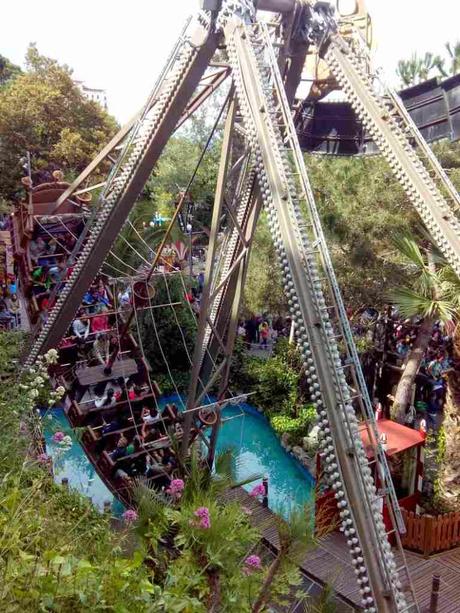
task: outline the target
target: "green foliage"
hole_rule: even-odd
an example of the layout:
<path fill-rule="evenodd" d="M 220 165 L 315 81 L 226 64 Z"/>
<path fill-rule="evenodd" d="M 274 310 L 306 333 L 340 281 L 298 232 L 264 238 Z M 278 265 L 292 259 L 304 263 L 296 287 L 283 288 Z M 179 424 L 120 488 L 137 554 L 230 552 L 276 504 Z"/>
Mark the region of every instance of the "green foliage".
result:
<path fill-rule="evenodd" d="M 299 398 L 299 385 L 300 375 L 298 371 L 291 367 L 280 356 L 274 356 L 267 360 L 253 361 L 250 365 L 250 373 L 253 378 L 255 385 L 253 389 L 256 393 L 254 397 L 255 404 L 259 406 L 267 413 L 288 413 L 295 412 Z"/>
<path fill-rule="evenodd" d="M 277 434 L 289 433 L 296 439 L 306 435 L 310 427 L 316 420 L 317 416 L 315 408 L 311 405 L 308 405 L 300 409 L 298 417 L 293 418 L 287 415 L 273 415 L 270 419 L 270 423 Z"/>
<path fill-rule="evenodd" d="M 234 465 L 229 452 L 217 457 L 216 474 L 213 478 L 203 467 L 197 454 L 193 453 L 186 467 L 186 486 L 180 506 L 141 484 L 136 487 L 139 517 L 134 531 L 121 523 L 118 530 L 112 531 L 109 517 L 99 513 L 91 503 L 79 494 L 56 485 L 46 468 L 31 456 L 24 462 L 31 445 L 19 425 L 27 418 L 27 396 L 22 385 L 12 385 L 19 377 L 4 372 L 4 384 L 0 390 L 0 544 L 1 608 L 8 613 L 23 611 L 116 611 L 121 613 L 159 611 L 194 612 L 216 610 L 250 612 L 255 597 L 268 571 L 266 567 L 249 575 L 242 572 L 245 557 L 251 552 L 260 538 L 260 533 L 249 524 L 247 512 L 236 502 L 224 502 L 223 492 L 234 485 Z M 295 564 L 286 564 L 278 574 L 272 590 L 272 602 L 281 602 L 299 577 Z M 13 334 L 0 335 L 0 355 L 8 354 L 12 361 L 17 358 L 21 337 Z M 210 519 L 210 529 L 200 528 L 195 512 L 200 507 L 207 507 Z"/>
<path fill-rule="evenodd" d="M 20 159 L 28 150 L 31 154 L 33 171 L 58 166 L 69 172 L 80 171 L 88 164 L 116 129 L 116 124 L 113 118 L 97 103 L 85 99 L 73 81 L 69 68 L 39 54 L 36 48 L 33 44 L 27 52 L 27 71 L 8 80 L 0 89 L 0 197 L 11 197 L 17 189 L 21 174 Z"/>
<path fill-rule="evenodd" d="M 447 76 L 444 67 L 444 59 L 440 56 L 428 52 L 420 58 L 415 52 L 409 60 L 399 60 L 397 73 L 400 78 L 403 87 L 412 86 L 425 81 L 434 76 Z"/>
<path fill-rule="evenodd" d="M 283 289 L 281 279 L 281 272 L 267 222 L 266 216 L 263 212 L 260 217 L 254 239 L 244 291 L 244 312 L 248 314 L 269 313 L 274 316 L 288 314 L 287 301 Z"/>
<path fill-rule="evenodd" d="M 458 299 L 454 292 L 458 287 L 458 283 L 452 283 L 452 272 L 440 254 L 437 254 L 433 246 L 429 244 L 422 249 L 415 238 L 406 234 L 394 237 L 393 242 L 406 267 L 407 285 L 397 287 L 388 294 L 391 301 L 397 304 L 400 313 L 405 317 L 420 316 L 424 318 L 439 319 L 446 321 L 454 319 L 458 311 Z"/>
<path fill-rule="evenodd" d="M 385 161 L 381 157 L 373 158 L 332 159 L 309 156 L 307 160 L 315 196 L 327 238 L 334 266 L 346 305 L 356 310 L 364 305 L 384 306 L 386 289 L 401 282 L 403 275 L 400 264 L 394 256 L 394 249 L 390 240 L 394 233 L 415 227 L 418 222 L 416 214 Z"/>
<path fill-rule="evenodd" d="M 4 56 L 0 54 L 0 87 L 6 84 L 9 80 L 13 79 L 22 73 L 22 71 L 20 67 L 14 64 Z"/>
<path fill-rule="evenodd" d="M 187 136 L 176 136 L 169 141 L 150 179 L 145 188 L 145 192 L 153 202 L 155 209 L 166 216 L 171 217 L 175 209 L 175 203 L 178 199 L 178 194 L 186 188 L 200 156 L 204 143 L 199 134 L 191 133 Z M 209 227 L 219 161 L 221 141 L 216 137 L 211 144 L 199 168 L 194 181 L 190 190 L 191 197 L 195 205 L 193 215 L 194 231 L 204 227 Z"/>
<path fill-rule="evenodd" d="M 169 378 L 167 365 L 171 365 L 174 372 L 188 373 L 190 366 L 189 356 L 193 354 L 193 346 L 195 335 L 196 323 L 185 299 L 183 282 L 176 274 L 174 277 L 167 277 L 158 279 L 155 285 L 156 292 L 152 301 L 152 305 L 163 305 L 177 302 L 181 304 L 173 306 L 164 306 L 158 309 L 148 309 L 142 312 L 140 319 L 140 332 L 143 342 L 144 350 L 152 368 L 154 375 L 165 375 Z M 163 389 L 170 389 L 167 378 L 163 378 Z M 180 382 L 184 385 L 187 374 L 183 374 Z"/>

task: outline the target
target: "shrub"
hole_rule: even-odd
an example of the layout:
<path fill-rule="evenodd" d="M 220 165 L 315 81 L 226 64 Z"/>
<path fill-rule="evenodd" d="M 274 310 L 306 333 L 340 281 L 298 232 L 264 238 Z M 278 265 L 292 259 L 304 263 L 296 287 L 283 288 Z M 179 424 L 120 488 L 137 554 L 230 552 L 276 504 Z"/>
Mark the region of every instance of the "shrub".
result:
<path fill-rule="evenodd" d="M 307 405 L 300 410 L 298 417 L 293 418 L 285 414 L 275 415 L 269 420 L 276 433 L 280 435 L 284 433 L 291 434 L 294 439 L 297 439 L 307 434 L 310 427 L 316 419 L 316 409 L 311 405 Z"/>

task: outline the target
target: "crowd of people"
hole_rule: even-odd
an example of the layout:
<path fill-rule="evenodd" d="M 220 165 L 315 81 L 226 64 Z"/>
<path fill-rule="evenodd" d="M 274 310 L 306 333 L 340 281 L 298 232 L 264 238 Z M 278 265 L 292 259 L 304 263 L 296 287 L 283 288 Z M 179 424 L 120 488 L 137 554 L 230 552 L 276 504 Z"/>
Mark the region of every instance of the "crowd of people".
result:
<path fill-rule="evenodd" d="M 244 320 L 240 320 L 238 326 L 238 335 L 243 338 L 247 348 L 259 348 L 267 351 L 276 341 L 280 337 L 289 337 L 291 326 L 291 322 L 290 318 L 284 318 L 280 316 L 276 318 L 272 318 L 269 314 L 265 313 L 261 315 L 252 315 Z"/>
<path fill-rule="evenodd" d="M 452 367 L 452 326 L 438 321 L 433 324 L 430 341 L 423 356 L 417 376 L 413 397 L 413 402 L 406 416 L 406 424 L 412 426 L 424 419 L 428 428 L 436 428 L 440 421 L 445 401 L 447 386 L 447 374 Z M 422 320 L 418 318 L 409 319 L 401 317 L 395 307 L 388 307 L 381 313 L 370 307 L 357 314 L 352 322 L 353 331 L 356 336 L 367 336 L 372 339 L 373 347 L 379 351 L 384 358 L 388 368 L 383 371 L 387 382 L 391 379 L 391 367 L 397 376 L 393 378 L 396 386 L 403 367 L 417 338 Z M 390 391 L 385 398 L 376 398 L 374 402 L 376 407 L 391 404 L 393 396 Z M 383 387 L 388 391 L 388 385 Z"/>
<path fill-rule="evenodd" d="M 21 313 L 20 304 L 17 292 L 17 283 L 15 277 L 7 274 L 1 285 L 0 304 L 0 330 L 8 330 L 18 328 L 21 324 Z"/>
<path fill-rule="evenodd" d="M 69 257 L 77 241 L 72 232 L 63 232 L 56 238 L 52 237 L 46 238 L 36 231 L 28 245 L 28 254 L 31 268 L 32 292 L 39 310 L 39 316 L 42 322 L 46 321 L 50 304 L 50 294 L 54 287 L 65 281 L 71 274 L 73 269 L 69 262 Z"/>

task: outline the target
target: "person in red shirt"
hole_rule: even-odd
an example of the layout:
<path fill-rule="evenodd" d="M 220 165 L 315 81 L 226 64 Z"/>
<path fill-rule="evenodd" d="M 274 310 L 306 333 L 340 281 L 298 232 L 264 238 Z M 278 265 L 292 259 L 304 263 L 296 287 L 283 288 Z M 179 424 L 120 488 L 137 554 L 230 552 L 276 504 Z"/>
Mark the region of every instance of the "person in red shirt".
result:
<path fill-rule="evenodd" d="M 105 332 L 109 330 L 109 318 L 107 314 L 106 314 L 108 310 L 106 306 L 100 303 L 96 308 L 96 313 L 98 313 L 91 318 L 91 333 Z"/>

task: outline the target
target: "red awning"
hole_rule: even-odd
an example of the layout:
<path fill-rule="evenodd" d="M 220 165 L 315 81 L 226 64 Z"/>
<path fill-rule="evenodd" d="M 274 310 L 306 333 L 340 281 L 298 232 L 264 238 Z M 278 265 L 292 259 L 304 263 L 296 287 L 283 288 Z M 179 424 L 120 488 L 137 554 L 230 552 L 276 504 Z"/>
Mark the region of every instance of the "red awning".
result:
<path fill-rule="evenodd" d="M 413 429 L 388 419 L 383 418 L 377 421 L 377 427 L 380 435 L 386 434 L 386 454 L 390 456 L 416 446 L 422 445 L 425 441 L 425 437 L 422 432 Z M 365 423 L 360 423 L 359 428 L 363 444 L 365 448 L 368 457 L 373 457 L 373 451 L 368 432 Z"/>

